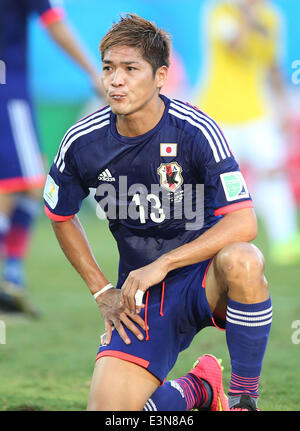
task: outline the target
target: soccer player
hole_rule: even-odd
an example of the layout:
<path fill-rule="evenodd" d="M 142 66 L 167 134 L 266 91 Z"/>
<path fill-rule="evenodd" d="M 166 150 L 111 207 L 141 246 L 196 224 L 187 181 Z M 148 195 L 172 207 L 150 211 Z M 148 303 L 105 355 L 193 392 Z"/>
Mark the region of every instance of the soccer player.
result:
<path fill-rule="evenodd" d="M 114 24 L 101 41 L 102 82 L 109 105 L 79 121 L 65 134 L 51 168 L 44 191 L 45 207 L 62 250 L 84 280 L 97 303 L 105 323 L 106 337 L 100 346 L 91 385 L 88 410 L 143 410 L 188 410 L 193 409 L 228 410 L 228 402 L 223 390 L 221 366 L 212 355 L 202 355 L 191 371 L 184 377 L 162 384 L 181 351 L 187 348 L 196 334 L 205 327 L 214 325 L 225 329 L 232 369 L 229 393 L 230 408 L 252 410 L 257 409 L 258 386 L 272 318 L 272 307 L 264 272 L 264 256 L 250 241 L 255 238 L 257 231 L 256 219 L 250 194 L 224 136 L 214 120 L 190 104 L 167 98 L 160 93 L 168 74 L 170 43 L 169 35 L 152 23 L 134 14 L 127 14 Z M 117 243 L 120 256 L 118 284 L 114 289 L 94 257 L 77 214 L 91 187 L 97 189 L 95 197 L 108 216 L 110 229 Z"/>
<path fill-rule="evenodd" d="M 45 175 L 41 153 L 37 137 L 28 82 L 27 55 L 27 42 L 28 20 L 33 13 L 38 14 L 41 23 L 47 30 L 49 34 L 65 52 L 69 54 L 88 75 L 94 88 L 101 94 L 101 84 L 93 65 L 76 40 L 73 34 L 65 22 L 63 9 L 53 6 L 49 0 L 0 0 L 0 59 L 5 65 L 6 79 L 0 89 L 0 126 L 1 134 L 0 157 L 0 256 L 4 257 L 3 268 L 3 278 L 0 291 L 0 308 L 10 311 L 20 311 L 37 316 L 38 311 L 28 298 L 24 269 L 24 260 L 27 254 L 28 244 L 31 234 L 31 229 L 40 207 L 41 191 L 45 183 Z"/>
<path fill-rule="evenodd" d="M 257 212 L 262 218 L 270 242 L 270 258 L 276 265 L 293 264 L 300 261 L 300 237 L 298 228 L 296 203 L 286 173 L 286 154 L 285 143 L 288 139 L 287 131 L 289 110 L 289 103 L 279 62 L 280 30 L 280 16 L 274 9 L 271 3 L 265 0 L 236 0 L 232 1 L 218 1 L 211 9 L 207 23 L 207 32 L 209 51 L 209 58 L 205 81 L 201 85 L 195 99 L 195 103 L 216 120 L 220 125 L 230 143 L 230 147 L 241 165 L 248 168 L 252 184 L 252 194 Z"/>

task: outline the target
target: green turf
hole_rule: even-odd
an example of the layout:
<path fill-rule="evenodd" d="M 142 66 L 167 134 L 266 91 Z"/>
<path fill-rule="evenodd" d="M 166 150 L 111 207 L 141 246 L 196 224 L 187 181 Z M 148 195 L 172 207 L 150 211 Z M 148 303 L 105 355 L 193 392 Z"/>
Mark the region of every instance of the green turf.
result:
<path fill-rule="evenodd" d="M 37 224 L 32 243 L 30 256 L 27 262 L 28 280 L 32 297 L 43 311 L 43 318 L 39 320 L 18 319 L 6 316 L 0 316 L 6 325 L 6 344 L 0 344 L 0 410 L 85 410 L 89 391 L 89 386 L 99 342 L 99 337 L 103 330 L 103 324 L 97 307 L 87 288 L 62 254 L 46 217 L 42 216 Z M 263 410 L 274 410 L 283 411 L 300 410 L 299 395 L 300 391 L 299 366 L 300 344 L 292 344 L 292 322 L 300 319 L 300 306 L 298 284 L 300 277 L 300 268 L 296 266 L 285 268 L 276 268 L 267 263 L 266 274 L 270 284 L 274 311 L 273 325 L 265 358 L 261 382 L 261 398 L 259 406 Z M 169 377 L 173 378 L 185 374 L 198 356 L 204 353 L 210 353 L 223 358 L 224 369 L 224 383 L 227 390 L 230 376 L 230 366 L 224 333 L 214 328 L 208 328 L 199 333 L 187 351 L 182 352 Z M 112 282 L 116 282 L 117 270 L 117 251 L 105 222 L 100 222 L 86 206 L 81 217 L 96 256 L 103 270 Z M 267 247 L 263 232 L 256 242 L 267 255 Z"/>

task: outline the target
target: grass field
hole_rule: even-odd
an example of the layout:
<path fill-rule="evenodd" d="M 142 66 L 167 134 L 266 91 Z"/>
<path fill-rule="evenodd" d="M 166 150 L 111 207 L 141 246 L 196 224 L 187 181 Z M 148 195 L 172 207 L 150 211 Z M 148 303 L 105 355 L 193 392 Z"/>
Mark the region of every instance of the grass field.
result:
<path fill-rule="evenodd" d="M 89 391 L 89 386 L 99 342 L 99 337 L 103 330 L 103 324 L 96 305 L 87 288 L 62 254 L 46 217 L 42 216 L 37 224 L 32 243 L 30 256 L 27 262 L 28 279 L 31 295 L 43 311 L 43 318 L 39 320 L 16 318 L 4 315 L 0 316 L 6 326 L 6 344 L 0 344 L 0 410 L 22 410 L 26 409 L 54 411 L 85 410 Z M 261 398 L 259 406 L 261 410 L 284 411 L 300 410 L 300 344 L 292 344 L 292 322 L 300 319 L 300 295 L 299 291 L 300 265 L 287 268 L 274 267 L 267 263 L 266 272 L 270 285 L 274 311 L 273 323 L 261 380 Z M 223 358 L 224 370 L 224 383 L 227 390 L 230 377 L 230 365 L 224 333 L 214 328 L 209 328 L 202 331 L 194 340 L 191 346 L 181 354 L 169 377 L 173 378 L 185 374 L 198 356 L 203 353 L 210 353 Z M 105 222 L 98 220 L 89 208 L 85 207 L 82 212 L 81 219 L 101 267 L 111 281 L 115 283 L 117 274 L 117 251 Z M 267 256 L 267 245 L 262 231 L 256 243 Z"/>

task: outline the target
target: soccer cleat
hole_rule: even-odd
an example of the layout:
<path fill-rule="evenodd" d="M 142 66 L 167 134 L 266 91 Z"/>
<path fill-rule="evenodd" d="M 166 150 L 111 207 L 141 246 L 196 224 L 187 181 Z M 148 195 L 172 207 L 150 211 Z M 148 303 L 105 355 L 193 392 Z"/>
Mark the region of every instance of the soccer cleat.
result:
<path fill-rule="evenodd" d="M 212 401 L 209 410 L 212 411 L 229 411 L 229 406 L 227 397 L 224 392 L 222 380 L 222 373 L 223 367 L 221 367 L 221 361 L 218 361 L 217 358 L 209 354 L 205 354 L 197 359 L 189 373 L 194 375 L 199 378 L 206 381 L 210 386 L 212 390 Z"/>
<path fill-rule="evenodd" d="M 0 292 L 0 309 L 7 312 L 22 312 L 36 318 L 40 317 L 41 313 L 31 302 L 25 289 L 10 282 L 2 282 Z"/>
<path fill-rule="evenodd" d="M 251 397 L 248 395 L 241 395 L 238 403 L 231 407 L 230 411 L 258 411 L 258 409 L 256 406 L 256 404 L 252 397 Z"/>

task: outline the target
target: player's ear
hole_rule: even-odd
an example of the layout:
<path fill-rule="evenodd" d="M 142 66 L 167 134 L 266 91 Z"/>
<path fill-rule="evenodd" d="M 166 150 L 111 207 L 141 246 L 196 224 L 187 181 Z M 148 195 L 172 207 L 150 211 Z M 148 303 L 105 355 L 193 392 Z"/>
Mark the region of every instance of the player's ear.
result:
<path fill-rule="evenodd" d="M 166 66 L 162 66 L 156 71 L 156 75 L 157 87 L 161 89 L 166 82 L 168 77 L 168 67 Z"/>

